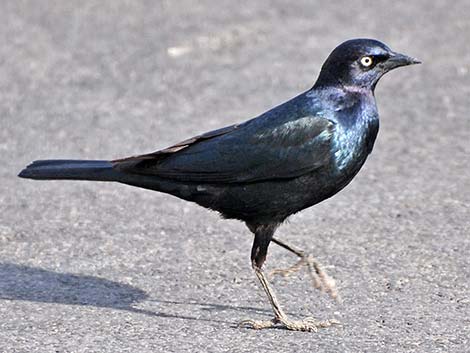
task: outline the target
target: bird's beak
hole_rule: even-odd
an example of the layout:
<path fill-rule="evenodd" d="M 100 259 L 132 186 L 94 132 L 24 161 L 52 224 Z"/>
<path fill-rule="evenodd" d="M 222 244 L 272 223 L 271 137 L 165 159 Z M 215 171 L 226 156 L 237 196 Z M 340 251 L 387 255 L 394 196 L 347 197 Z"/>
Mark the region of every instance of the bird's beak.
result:
<path fill-rule="evenodd" d="M 385 63 L 387 70 L 391 70 L 398 67 L 416 64 L 420 64 L 422 62 L 412 57 L 402 54 L 393 52 L 389 58 Z"/>

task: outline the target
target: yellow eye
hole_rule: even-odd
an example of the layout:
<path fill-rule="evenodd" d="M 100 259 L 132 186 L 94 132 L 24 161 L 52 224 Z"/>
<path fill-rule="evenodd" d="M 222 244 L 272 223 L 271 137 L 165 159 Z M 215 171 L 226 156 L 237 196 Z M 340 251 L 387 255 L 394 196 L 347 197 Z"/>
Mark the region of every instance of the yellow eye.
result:
<path fill-rule="evenodd" d="M 369 67 L 371 66 L 373 61 L 371 57 L 367 56 L 365 56 L 360 59 L 360 61 L 361 65 L 365 67 Z"/>

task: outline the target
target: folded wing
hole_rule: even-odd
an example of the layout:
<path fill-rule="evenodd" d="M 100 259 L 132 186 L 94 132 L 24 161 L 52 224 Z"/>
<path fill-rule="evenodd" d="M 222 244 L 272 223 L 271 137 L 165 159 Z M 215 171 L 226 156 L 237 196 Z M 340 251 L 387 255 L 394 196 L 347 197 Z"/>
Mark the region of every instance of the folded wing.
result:
<path fill-rule="evenodd" d="M 165 149 L 153 153 L 112 161 L 114 168 L 126 173 L 149 175 L 184 182 L 207 183 L 244 183 L 297 177 L 327 165 L 330 157 L 331 139 L 334 132 L 334 123 L 321 117 L 313 115 L 305 115 L 297 118 L 279 122 L 265 119 L 254 119 L 239 125 L 234 125 L 200 135 Z"/>

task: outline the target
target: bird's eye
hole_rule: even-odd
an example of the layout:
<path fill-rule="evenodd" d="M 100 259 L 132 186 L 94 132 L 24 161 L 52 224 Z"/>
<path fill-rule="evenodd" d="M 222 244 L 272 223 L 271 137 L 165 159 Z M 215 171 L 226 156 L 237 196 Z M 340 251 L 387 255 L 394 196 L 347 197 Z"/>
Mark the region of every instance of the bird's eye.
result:
<path fill-rule="evenodd" d="M 361 65 L 365 67 L 370 67 L 372 65 L 373 61 L 371 57 L 369 56 L 365 56 L 360 59 L 360 61 Z"/>

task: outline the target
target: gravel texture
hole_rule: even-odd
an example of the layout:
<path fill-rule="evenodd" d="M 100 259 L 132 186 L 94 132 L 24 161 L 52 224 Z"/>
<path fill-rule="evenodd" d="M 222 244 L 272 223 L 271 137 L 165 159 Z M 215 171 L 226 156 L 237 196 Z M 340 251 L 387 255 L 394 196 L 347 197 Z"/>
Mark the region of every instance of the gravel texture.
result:
<path fill-rule="evenodd" d="M 258 1 L 36 1 L 1 1 L 0 22 L 0 352 L 456 352 L 468 352 L 470 331 L 470 157 L 470 1 Z M 287 312 L 293 317 L 311 316 L 341 320 L 342 325 L 311 334 L 278 330 L 255 331 L 236 327 L 242 318 L 271 318 L 270 308 L 250 268 L 249 258 L 252 236 L 241 222 L 221 220 L 218 215 L 170 196 L 117 184 L 82 182 L 35 182 L 15 177 L 19 170 L 34 159 L 63 157 L 109 159 L 153 151 L 199 133 L 250 118 L 312 86 L 324 59 L 338 43 L 353 37 L 373 37 L 423 61 L 423 65 L 397 70 L 383 78 L 376 91 L 382 125 L 374 152 L 354 182 L 334 198 L 292 217 L 278 232 L 280 238 L 313 252 L 336 280 L 344 302 L 339 305 L 312 288 L 304 271 L 288 279 L 276 278 L 273 283 Z M 297 259 L 276 246 L 271 246 L 266 268 L 286 267 Z"/>

